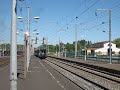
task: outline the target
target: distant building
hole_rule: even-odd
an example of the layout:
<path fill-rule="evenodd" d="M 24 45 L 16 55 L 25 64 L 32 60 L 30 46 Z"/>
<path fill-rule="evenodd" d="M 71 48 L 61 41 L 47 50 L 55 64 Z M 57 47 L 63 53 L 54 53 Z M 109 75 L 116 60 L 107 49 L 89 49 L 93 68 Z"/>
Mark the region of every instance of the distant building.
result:
<path fill-rule="evenodd" d="M 87 53 L 89 54 L 93 54 L 94 56 L 94 54 L 101 55 L 109 55 L 109 50 L 110 52 L 109 47 L 109 42 L 107 41 L 103 41 L 105 42 L 98 42 L 93 44 L 92 47 L 87 49 Z M 116 45 L 117 44 L 111 43 L 111 50 L 113 55 L 117 55 L 120 54 L 120 48 L 117 48 Z"/>

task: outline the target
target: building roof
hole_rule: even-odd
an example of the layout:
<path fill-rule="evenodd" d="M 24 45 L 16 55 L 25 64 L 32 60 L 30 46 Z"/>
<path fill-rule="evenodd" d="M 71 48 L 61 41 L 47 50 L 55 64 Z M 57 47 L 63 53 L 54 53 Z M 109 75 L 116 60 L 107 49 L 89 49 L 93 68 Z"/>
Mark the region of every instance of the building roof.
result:
<path fill-rule="evenodd" d="M 99 48 L 97 48 L 87 48 L 87 50 L 95 50 Z"/>
<path fill-rule="evenodd" d="M 92 43 L 92 48 L 101 48 L 105 45 L 103 44 L 110 42 L 108 41 L 104 41 L 100 42 L 97 42 L 93 44 Z M 113 43 L 113 42 L 112 41 L 112 43 Z"/>
<path fill-rule="evenodd" d="M 101 42 L 97 42 L 93 44 L 104 44 L 110 42 L 108 41 L 103 41 Z M 112 40 L 111 43 L 113 43 Z"/>
<path fill-rule="evenodd" d="M 110 42 L 108 41 L 103 41 L 101 42 L 97 42 L 93 44 L 104 44 Z"/>

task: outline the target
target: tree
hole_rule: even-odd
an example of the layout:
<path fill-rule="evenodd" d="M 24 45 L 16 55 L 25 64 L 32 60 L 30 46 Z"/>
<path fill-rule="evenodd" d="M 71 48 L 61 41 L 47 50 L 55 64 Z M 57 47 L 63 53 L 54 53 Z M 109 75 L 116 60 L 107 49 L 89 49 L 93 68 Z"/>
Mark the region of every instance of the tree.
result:
<path fill-rule="evenodd" d="M 88 48 L 91 47 L 92 43 L 91 41 L 87 41 L 86 47 Z"/>
<path fill-rule="evenodd" d="M 68 52 L 69 51 L 73 51 L 74 49 L 74 45 L 69 43 L 68 42 L 65 46 Z"/>
<path fill-rule="evenodd" d="M 115 39 L 113 42 L 117 45 L 115 46 L 120 47 L 120 38 Z"/>
<path fill-rule="evenodd" d="M 54 45 L 48 45 L 49 49 L 49 52 L 54 53 L 56 52 L 56 46 Z"/>

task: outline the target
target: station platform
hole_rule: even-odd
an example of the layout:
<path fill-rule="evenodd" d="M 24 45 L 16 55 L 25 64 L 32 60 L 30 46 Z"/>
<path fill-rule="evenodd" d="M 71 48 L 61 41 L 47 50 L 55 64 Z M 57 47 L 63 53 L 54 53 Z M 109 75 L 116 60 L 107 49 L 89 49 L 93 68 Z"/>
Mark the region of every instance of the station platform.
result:
<path fill-rule="evenodd" d="M 80 90 L 80 88 L 65 77 L 56 71 L 44 62 L 44 60 L 42 60 L 34 56 L 31 56 L 30 64 L 26 79 L 22 79 L 24 78 L 18 76 L 17 83 L 17 90 Z M 9 74 L 9 65 L 0 70 L 0 90 L 10 90 Z M 22 59 L 21 61 L 23 61 Z M 22 72 L 21 74 L 23 74 Z"/>
<path fill-rule="evenodd" d="M 80 88 L 74 84 L 62 75 L 56 71 L 44 62 L 44 59 L 42 60 L 34 56 L 32 56 L 30 62 L 29 70 L 28 70 L 26 79 L 24 80 L 18 78 L 18 90 L 80 90 Z"/>
<path fill-rule="evenodd" d="M 29 69 L 27 73 L 27 76 L 25 80 L 19 79 L 18 77 L 18 90 L 65 90 L 63 89 L 65 88 L 60 85 L 59 84 L 55 79 L 53 79 L 52 75 L 42 63 L 42 61 L 39 61 L 41 60 L 33 56 L 32 58 L 31 56 L 31 59 Z"/>
<path fill-rule="evenodd" d="M 99 60 L 95 61 L 97 60 L 90 60 L 88 59 L 86 60 L 78 58 L 74 58 L 64 57 L 50 56 L 51 57 L 53 57 L 63 59 L 70 61 L 82 63 L 96 66 L 105 68 L 110 69 L 116 70 L 120 72 L 120 64 L 115 64 L 111 63 L 111 64 L 108 62 L 97 61 Z"/>

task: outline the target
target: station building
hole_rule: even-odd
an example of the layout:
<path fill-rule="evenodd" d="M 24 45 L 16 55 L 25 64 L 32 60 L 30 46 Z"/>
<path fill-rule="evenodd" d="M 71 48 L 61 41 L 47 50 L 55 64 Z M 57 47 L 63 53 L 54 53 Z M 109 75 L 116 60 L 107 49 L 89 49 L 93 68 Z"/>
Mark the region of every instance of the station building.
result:
<path fill-rule="evenodd" d="M 92 47 L 87 49 L 87 54 L 91 54 L 102 55 L 109 55 L 109 50 L 110 52 L 109 46 L 109 42 L 107 41 L 103 41 L 105 42 L 98 42 L 93 44 Z M 120 48 L 116 47 L 116 43 L 115 45 L 112 41 L 111 43 L 111 47 L 112 55 L 120 55 Z"/>

